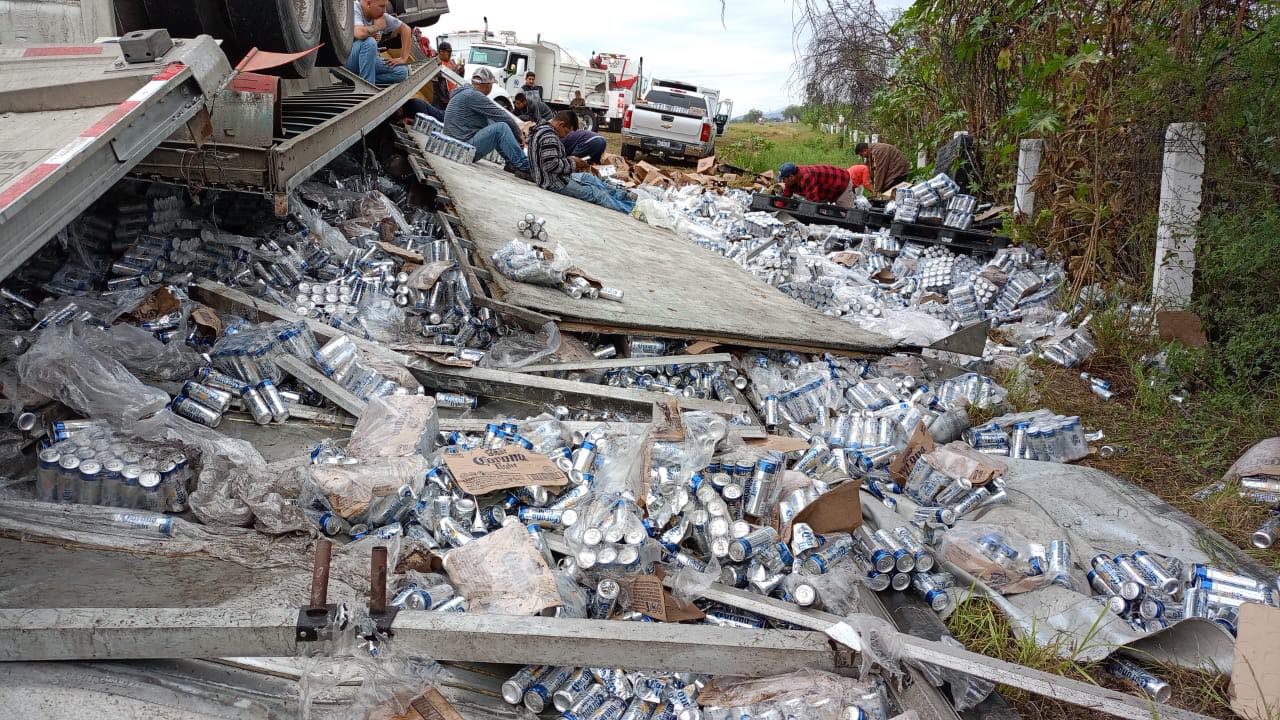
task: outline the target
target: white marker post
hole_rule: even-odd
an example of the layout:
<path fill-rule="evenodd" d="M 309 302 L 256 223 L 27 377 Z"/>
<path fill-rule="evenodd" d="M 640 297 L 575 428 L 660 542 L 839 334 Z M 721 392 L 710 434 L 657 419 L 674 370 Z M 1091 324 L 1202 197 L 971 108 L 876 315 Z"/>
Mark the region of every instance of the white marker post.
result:
<path fill-rule="evenodd" d="M 1033 215 L 1035 196 L 1031 186 L 1038 172 L 1044 148 L 1044 139 L 1022 139 L 1019 145 L 1019 157 L 1015 190 L 1015 214 L 1022 215 L 1029 217 Z"/>
<path fill-rule="evenodd" d="M 928 162 L 928 154 L 924 145 L 920 145 L 918 149 L 917 160 L 917 168 L 923 168 L 927 166 Z"/>
<path fill-rule="evenodd" d="M 1153 301 L 1162 308 L 1181 309 L 1189 305 L 1192 293 L 1195 264 L 1196 233 L 1201 213 L 1202 187 L 1204 169 L 1205 133 L 1201 123 L 1173 123 L 1166 130 L 1153 281 Z"/>

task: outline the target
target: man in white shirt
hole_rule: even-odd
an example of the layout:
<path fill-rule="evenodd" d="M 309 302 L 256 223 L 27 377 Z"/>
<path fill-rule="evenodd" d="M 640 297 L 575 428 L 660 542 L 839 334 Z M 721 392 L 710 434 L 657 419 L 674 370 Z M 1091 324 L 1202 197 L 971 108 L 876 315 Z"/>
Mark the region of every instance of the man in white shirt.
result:
<path fill-rule="evenodd" d="M 389 84 L 404 81 L 408 75 L 408 65 L 412 58 L 413 41 L 411 28 L 386 11 L 387 0 L 354 0 L 354 43 L 346 67 L 370 83 L 379 84 Z M 378 54 L 378 42 L 393 33 L 398 33 L 401 46 L 401 53 L 399 58 L 383 59 Z"/>

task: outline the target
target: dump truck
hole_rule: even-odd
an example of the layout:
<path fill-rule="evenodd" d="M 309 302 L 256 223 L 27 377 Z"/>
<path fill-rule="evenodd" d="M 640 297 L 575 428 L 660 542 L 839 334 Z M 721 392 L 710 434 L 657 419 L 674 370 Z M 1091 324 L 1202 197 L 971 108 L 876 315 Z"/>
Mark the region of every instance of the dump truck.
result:
<path fill-rule="evenodd" d="M 593 67 L 560 45 L 539 38 L 533 43 L 519 42 L 513 32 L 484 33 L 478 38 L 472 32 L 438 36 L 437 42 L 448 41 L 454 46 L 455 58 L 464 61 L 466 81 L 481 67 L 489 69 L 499 80 L 490 93 L 491 98 L 510 109 L 513 97 L 519 92 L 527 72 L 533 71 L 543 89 L 542 100 L 555 110 L 568 109 L 577 92 L 581 92 L 588 108 L 587 112 L 578 114 L 585 129 L 594 130 L 606 124 L 610 108 L 609 71 Z"/>

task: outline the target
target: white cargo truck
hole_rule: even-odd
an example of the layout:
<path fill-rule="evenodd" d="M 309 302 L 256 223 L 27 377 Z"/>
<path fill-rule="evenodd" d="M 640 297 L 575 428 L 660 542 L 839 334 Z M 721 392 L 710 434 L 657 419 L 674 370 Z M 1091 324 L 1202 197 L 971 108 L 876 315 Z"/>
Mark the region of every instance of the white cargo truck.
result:
<path fill-rule="evenodd" d="M 604 125 L 609 108 L 609 74 L 607 70 L 596 68 L 557 44 L 539 39 L 533 43 L 518 42 L 513 32 L 487 33 L 487 38 L 474 38 L 471 33 L 459 34 L 443 34 L 436 41 L 449 41 L 454 48 L 454 58 L 464 62 L 464 77 L 468 81 L 479 68 L 487 68 L 500 79 L 489 96 L 510 109 L 513 97 L 519 92 L 528 71 L 534 72 L 543 91 L 542 100 L 555 110 L 568 109 L 577 91 L 582 93 L 588 112 L 578 114 L 584 129 L 594 130 Z M 459 48 L 466 48 L 464 56 Z"/>

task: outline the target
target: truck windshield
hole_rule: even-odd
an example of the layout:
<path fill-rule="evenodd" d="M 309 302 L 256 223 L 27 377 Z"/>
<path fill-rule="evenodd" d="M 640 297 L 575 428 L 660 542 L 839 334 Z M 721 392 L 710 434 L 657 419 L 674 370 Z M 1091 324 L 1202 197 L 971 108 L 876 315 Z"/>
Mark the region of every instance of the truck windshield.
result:
<path fill-rule="evenodd" d="M 645 95 L 645 102 L 652 104 L 676 108 L 683 110 L 691 111 L 690 114 L 701 115 L 706 115 L 706 100 L 700 95 L 682 95 L 659 90 L 652 90 Z"/>
<path fill-rule="evenodd" d="M 468 59 L 468 64 L 481 65 L 500 68 L 505 68 L 508 54 L 507 51 L 490 48 L 478 47 L 471 47 Z"/>

